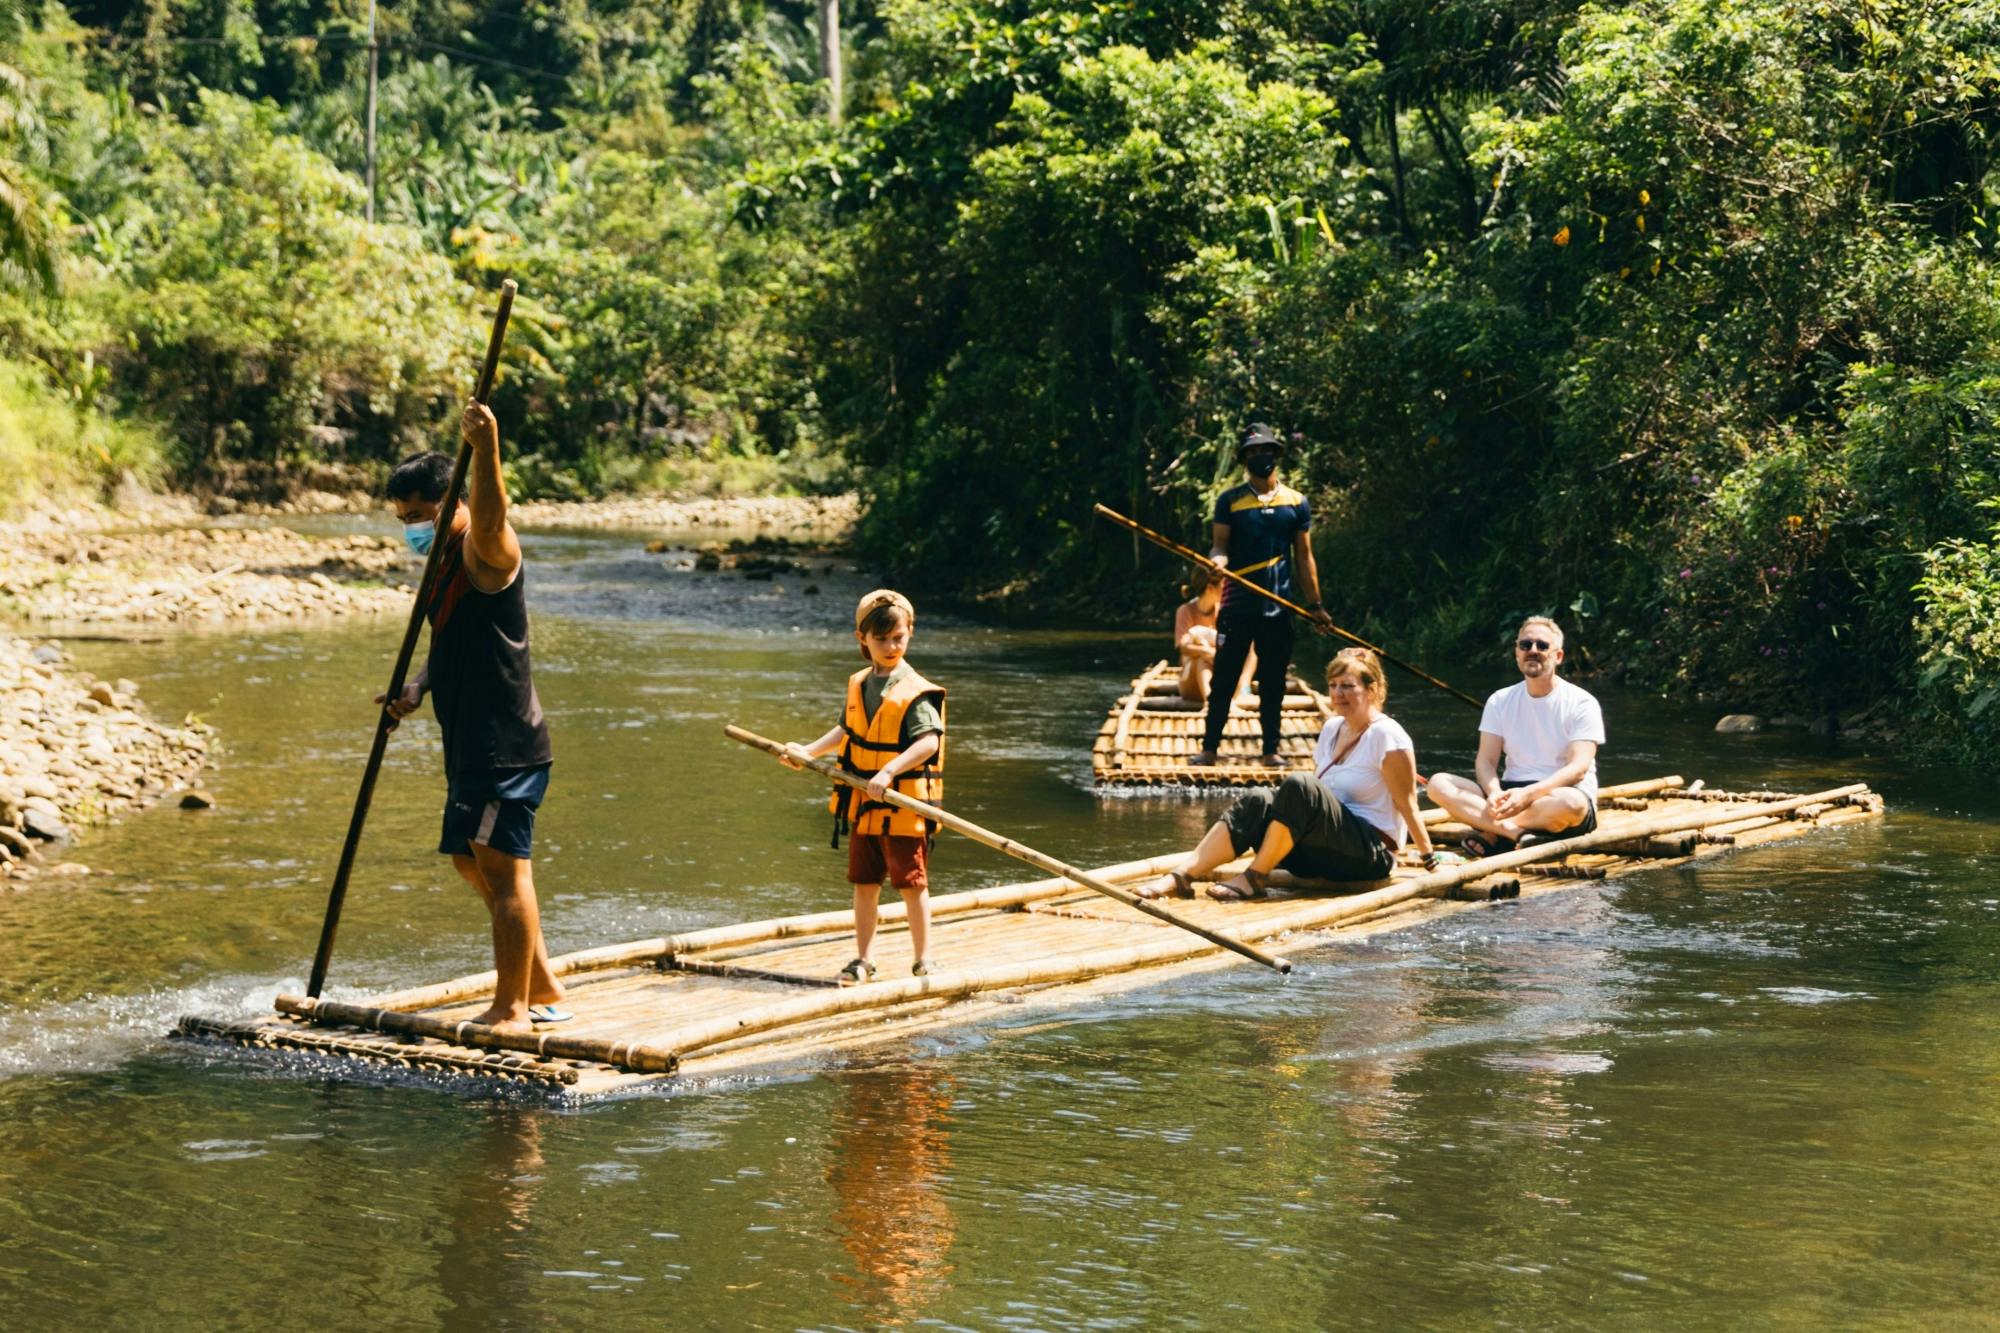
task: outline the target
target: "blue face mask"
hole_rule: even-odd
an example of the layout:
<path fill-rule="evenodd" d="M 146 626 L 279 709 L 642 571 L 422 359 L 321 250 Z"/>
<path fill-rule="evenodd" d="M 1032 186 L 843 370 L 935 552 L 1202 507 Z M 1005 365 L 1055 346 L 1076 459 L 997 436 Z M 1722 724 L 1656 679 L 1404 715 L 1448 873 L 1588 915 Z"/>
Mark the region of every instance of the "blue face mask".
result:
<path fill-rule="evenodd" d="M 418 555 L 427 555 L 433 544 L 435 533 L 435 520 L 425 520 L 417 523 L 406 523 L 403 528 L 403 534 L 409 547 Z"/>

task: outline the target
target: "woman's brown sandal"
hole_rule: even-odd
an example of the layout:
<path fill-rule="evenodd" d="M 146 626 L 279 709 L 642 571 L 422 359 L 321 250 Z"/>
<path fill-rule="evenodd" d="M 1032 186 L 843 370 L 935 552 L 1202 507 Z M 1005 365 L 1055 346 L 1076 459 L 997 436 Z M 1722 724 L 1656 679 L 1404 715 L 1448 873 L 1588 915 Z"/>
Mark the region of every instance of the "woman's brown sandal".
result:
<path fill-rule="evenodd" d="M 1219 901 L 1249 901 L 1265 897 L 1269 887 L 1267 875 L 1247 867 L 1240 875 L 1246 887 L 1240 889 L 1230 884 L 1214 884 L 1210 890 L 1210 896 Z"/>
<path fill-rule="evenodd" d="M 1196 896 L 1192 881 L 1185 872 L 1171 871 L 1158 880 L 1134 890 L 1135 896 L 1143 900 L 1155 900 L 1168 897 L 1179 898 L 1192 898 Z"/>

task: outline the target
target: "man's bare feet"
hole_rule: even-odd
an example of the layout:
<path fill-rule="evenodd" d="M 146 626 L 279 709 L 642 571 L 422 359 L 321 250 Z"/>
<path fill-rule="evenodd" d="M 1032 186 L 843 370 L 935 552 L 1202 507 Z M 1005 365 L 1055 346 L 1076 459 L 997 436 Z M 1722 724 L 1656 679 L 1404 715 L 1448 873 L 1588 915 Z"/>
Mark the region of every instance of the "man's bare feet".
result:
<path fill-rule="evenodd" d="M 494 1006 L 469 1021 L 475 1024 L 507 1031 L 528 1031 L 531 1025 L 526 1006 L 518 1008 Z"/>

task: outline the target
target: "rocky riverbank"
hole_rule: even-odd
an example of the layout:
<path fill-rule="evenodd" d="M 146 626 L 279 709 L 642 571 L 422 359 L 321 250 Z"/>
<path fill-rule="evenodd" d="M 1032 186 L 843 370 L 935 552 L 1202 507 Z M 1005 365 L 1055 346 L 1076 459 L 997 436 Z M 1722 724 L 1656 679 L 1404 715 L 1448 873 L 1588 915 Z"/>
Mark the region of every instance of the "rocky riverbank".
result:
<path fill-rule="evenodd" d="M 681 499 L 632 497 L 580 502 L 530 501 L 513 506 L 514 522 L 525 528 L 622 528 L 685 532 L 708 530 L 753 533 L 800 542 L 842 544 L 849 538 L 860 513 L 857 496 L 844 495 L 823 497 L 752 496 Z"/>
<path fill-rule="evenodd" d="M 280 620 L 407 611 L 417 570 L 398 542 L 383 536 L 306 537 L 282 527 L 152 527 L 131 531 L 38 528 L 23 525 L 0 532 L 0 616 L 14 623 L 55 622 L 95 625 L 118 623 L 210 623 Z"/>
<path fill-rule="evenodd" d="M 164 725 L 150 718 L 136 698 L 139 687 L 129 680 L 106 682 L 70 668 L 60 647 L 0 634 L 0 878 L 23 881 L 44 873 L 83 874 L 83 866 L 34 854 L 68 843 L 77 829 L 182 790 L 203 767 L 209 742 L 208 729 L 200 724 Z M 183 798 L 199 805 L 206 800 L 200 793 L 184 793 Z"/>

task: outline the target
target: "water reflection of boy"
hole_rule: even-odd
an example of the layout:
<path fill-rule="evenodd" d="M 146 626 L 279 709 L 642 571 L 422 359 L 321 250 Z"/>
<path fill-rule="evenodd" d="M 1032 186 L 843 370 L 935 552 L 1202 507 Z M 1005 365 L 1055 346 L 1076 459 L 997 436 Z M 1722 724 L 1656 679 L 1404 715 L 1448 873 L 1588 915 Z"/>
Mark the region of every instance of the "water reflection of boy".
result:
<path fill-rule="evenodd" d="M 842 1244 L 858 1268 L 857 1298 L 871 1305 L 888 1305 L 895 1313 L 877 1322 L 890 1322 L 929 1303 L 942 1292 L 953 1266 L 945 1259 L 955 1237 L 956 1221 L 941 1185 L 950 1166 L 949 1125 L 953 1092 L 950 1080 L 928 1065 L 917 1065 L 853 1072 L 840 1079 L 843 1095 L 827 1178 L 838 1200 L 833 1216 Z"/>

